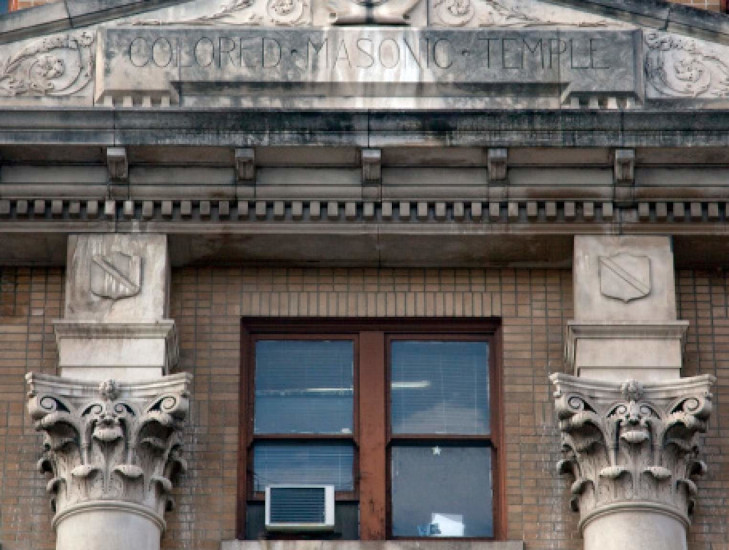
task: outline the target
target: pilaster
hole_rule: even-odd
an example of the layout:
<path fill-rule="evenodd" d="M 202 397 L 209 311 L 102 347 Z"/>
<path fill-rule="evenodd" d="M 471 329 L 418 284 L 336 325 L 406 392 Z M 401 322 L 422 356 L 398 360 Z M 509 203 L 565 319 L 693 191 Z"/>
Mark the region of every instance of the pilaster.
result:
<path fill-rule="evenodd" d="M 573 273 L 574 277 L 575 319 L 567 324 L 566 360 L 577 376 L 553 374 L 550 378 L 555 387 L 555 406 L 561 434 L 563 456 L 557 471 L 575 478 L 570 488 L 572 509 L 580 513 L 580 528 L 586 550 L 686 550 L 686 534 L 698 492 L 696 481 L 707 469 L 699 457 L 699 434 L 704 433 L 712 408 L 712 376 L 681 378 L 683 343 L 688 323 L 677 319 L 673 259 L 670 237 L 632 237 L 580 236 L 575 238 Z"/>
<path fill-rule="evenodd" d="M 66 278 L 66 299 L 64 319 L 53 322 L 59 353 L 59 377 L 28 373 L 28 410 L 37 430 L 44 433 L 43 455 L 38 464 L 40 472 L 50 474 L 47 488 L 55 515 L 52 523 L 57 535 L 57 550 L 159 550 L 161 535 L 165 528 L 164 513 L 172 508 L 171 490 L 174 476 L 183 470 L 181 430 L 188 411 L 191 376 L 186 373 L 167 375 L 178 359 L 175 323 L 168 318 L 169 266 L 166 235 L 114 234 L 69 236 Z"/>

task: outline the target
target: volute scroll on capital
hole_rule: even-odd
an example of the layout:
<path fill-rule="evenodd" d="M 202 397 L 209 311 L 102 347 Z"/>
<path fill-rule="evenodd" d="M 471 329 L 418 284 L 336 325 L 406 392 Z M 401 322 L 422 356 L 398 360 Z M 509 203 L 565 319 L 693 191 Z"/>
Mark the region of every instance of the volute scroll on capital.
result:
<path fill-rule="evenodd" d="M 563 459 L 556 465 L 559 473 L 572 475 L 575 479 L 570 488 L 572 509 L 581 513 L 581 525 L 602 512 L 623 506 L 653 508 L 673 515 L 687 525 L 699 492 L 695 480 L 706 472 L 706 465 L 699 457 L 699 435 L 706 431 L 708 419 L 712 411 L 712 395 L 709 391 L 716 378 L 706 375 L 667 382 L 644 384 L 630 379 L 621 385 L 554 373 L 550 378 L 555 387 L 555 408 L 561 433 Z"/>

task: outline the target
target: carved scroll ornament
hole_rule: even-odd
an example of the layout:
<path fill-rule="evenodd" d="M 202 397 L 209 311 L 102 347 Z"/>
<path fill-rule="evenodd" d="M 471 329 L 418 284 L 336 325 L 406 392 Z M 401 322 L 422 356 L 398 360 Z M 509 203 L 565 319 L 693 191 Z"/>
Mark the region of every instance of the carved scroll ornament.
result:
<path fill-rule="evenodd" d="M 171 25 L 212 26 L 222 25 L 243 26 L 286 26 L 293 27 L 311 24 L 311 8 L 309 0 L 229 0 L 214 12 L 207 15 L 179 20 L 165 21 L 156 19 L 136 20 L 132 22 L 133 25 L 144 26 Z"/>
<path fill-rule="evenodd" d="M 693 98 L 700 97 L 716 98 L 729 97 L 729 63 L 726 52 L 722 53 L 715 51 L 708 45 L 701 46 L 696 40 L 688 39 L 654 32 L 646 34 L 645 41 L 648 49 L 645 61 L 645 70 L 647 81 L 655 91 L 664 96 Z"/>
<path fill-rule="evenodd" d="M 95 33 L 85 31 L 80 33 L 49 37 L 32 42 L 0 62 L 0 96 L 67 96 L 78 92 L 85 88 L 92 80 L 94 63 L 93 46 L 95 39 Z"/>
<path fill-rule="evenodd" d="M 437 24 L 450 27 L 457 27 L 464 26 L 473 21 L 475 25 L 470 26 L 506 28 L 549 27 L 555 26 L 574 27 L 604 27 L 609 24 L 603 20 L 592 21 L 580 20 L 572 21 L 565 19 L 559 19 L 547 18 L 525 12 L 516 5 L 512 5 L 506 0 L 435 0 L 433 5 Z"/>
<path fill-rule="evenodd" d="M 699 458 L 699 435 L 705 431 L 712 407 L 710 388 L 716 379 L 709 375 L 645 385 L 630 379 L 620 386 L 612 383 L 579 378 L 563 374 L 552 374 L 551 381 L 556 386 L 555 405 L 561 433 L 563 458 L 558 464 L 559 473 L 573 475 L 571 507 L 581 513 L 581 525 L 605 510 L 614 510 L 622 505 L 654 508 L 673 515 L 687 525 L 696 501 L 698 490 L 694 479 L 706 472 L 706 465 Z"/>
<path fill-rule="evenodd" d="M 171 489 L 174 476 L 185 469 L 185 462 L 181 455 L 181 429 L 189 408 L 189 387 L 192 377 L 188 374 L 179 374 L 148 382 L 124 384 L 109 380 L 100 384 L 31 373 L 27 377 L 29 388 L 28 409 L 36 429 L 44 433 L 43 455 L 38 464 L 39 472 L 51 474 L 46 488 L 51 497 L 52 508 L 56 514 L 54 524 L 73 510 L 97 501 L 130 503 L 142 507 L 163 526 L 163 513 L 172 507 Z"/>

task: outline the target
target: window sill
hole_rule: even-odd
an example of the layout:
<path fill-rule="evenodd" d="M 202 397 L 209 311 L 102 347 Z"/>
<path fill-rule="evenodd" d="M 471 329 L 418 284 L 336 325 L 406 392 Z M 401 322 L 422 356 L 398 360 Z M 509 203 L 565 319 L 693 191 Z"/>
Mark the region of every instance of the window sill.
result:
<path fill-rule="evenodd" d="M 257 540 L 243 541 L 239 540 L 225 541 L 221 543 L 220 550 L 416 550 L 524 550 L 524 541 L 505 541 L 495 542 L 491 541 L 455 540 L 432 540 L 420 539 L 418 540 L 362 541 L 328 541 L 306 540 Z"/>

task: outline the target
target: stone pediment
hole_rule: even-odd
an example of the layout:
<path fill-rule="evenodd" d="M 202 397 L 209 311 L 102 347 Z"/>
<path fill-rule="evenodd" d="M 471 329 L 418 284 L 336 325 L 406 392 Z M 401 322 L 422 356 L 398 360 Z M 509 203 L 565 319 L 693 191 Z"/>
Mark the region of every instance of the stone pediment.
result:
<path fill-rule="evenodd" d="M 726 108 L 729 104 L 729 47 L 725 43 L 729 30 L 728 18 L 657 2 L 635 8 L 618 1 L 448 0 L 197 0 L 189 2 L 135 2 L 121 0 L 110 2 L 68 2 L 13 14 L 1 19 L 0 52 L 0 106 L 171 107 L 399 108 L 550 109 L 639 109 L 688 102 L 701 108 Z"/>

